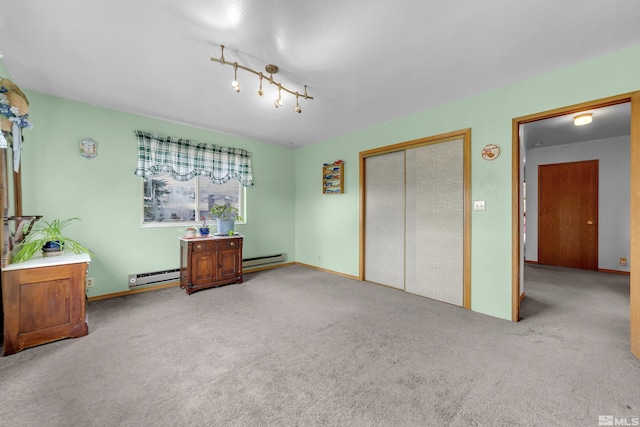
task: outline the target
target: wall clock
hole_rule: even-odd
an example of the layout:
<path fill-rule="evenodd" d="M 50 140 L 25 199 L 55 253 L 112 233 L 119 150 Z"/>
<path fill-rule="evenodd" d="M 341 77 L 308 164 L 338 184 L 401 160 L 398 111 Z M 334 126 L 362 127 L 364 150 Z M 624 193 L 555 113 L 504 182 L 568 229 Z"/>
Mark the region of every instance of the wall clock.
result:
<path fill-rule="evenodd" d="M 90 139 L 83 139 L 80 143 L 80 147 L 81 155 L 86 158 L 89 159 L 95 158 L 97 155 L 97 146 L 96 142 Z"/>

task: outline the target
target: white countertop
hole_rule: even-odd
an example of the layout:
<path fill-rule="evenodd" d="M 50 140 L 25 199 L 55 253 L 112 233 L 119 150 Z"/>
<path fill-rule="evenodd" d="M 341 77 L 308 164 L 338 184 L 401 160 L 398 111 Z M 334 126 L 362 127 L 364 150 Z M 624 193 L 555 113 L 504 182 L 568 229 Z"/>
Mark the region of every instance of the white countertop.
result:
<path fill-rule="evenodd" d="M 188 237 L 183 236 L 179 237 L 180 240 L 185 241 L 195 241 L 210 240 L 229 239 L 234 238 L 245 237 L 241 234 L 237 233 L 232 236 L 224 235 L 217 236 L 217 235 L 202 236 Z"/>
<path fill-rule="evenodd" d="M 32 268 L 44 267 L 68 264 L 86 262 L 90 262 L 91 260 L 90 256 L 84 253 L 80 254 L 66 253 L 56 256 L 44 257 L 39 253 L 27 261 L 14 264 L 10 264 L 4 268 L 2 268 L 2 271 L 8 271 Z"/>

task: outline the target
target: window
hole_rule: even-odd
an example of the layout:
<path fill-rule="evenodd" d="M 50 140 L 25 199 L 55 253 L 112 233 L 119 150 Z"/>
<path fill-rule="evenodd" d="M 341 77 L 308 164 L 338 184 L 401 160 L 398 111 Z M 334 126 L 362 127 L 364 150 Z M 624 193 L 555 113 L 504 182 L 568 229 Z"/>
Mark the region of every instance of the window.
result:
<path fill-rule="evenodd" d="M 246 217 L 244 210 L 244 187 L 253 186 L 251 162 L 251 153 L 242 149 L 194 142 L 189 140 L 166 137 L 143 131 L 134 131 L 138 141 L 138 166 L 134 173 L 143 178 L 143 225 L 156 225 L 193 224 L 201 221 L 203 215 L 207 220 L 211 219 L 210 209 L 216 203 L 224 203 L 238 208 L 241 216 Z"/>
<path fill-rule="evenodd" d="M 143 225 L 162 225 L 193 224 L 200 221 L 203 215 L 209 222 L 211 218 L 210 209 L 214 203 L 231 205 L 240 209 L 240 215 L 246 218 L 244 211 L 244 187 L 236 180 L 232 180 L 220 185 L 213 184 L 207 177 L 197 177 L 188 181 L 178 181 L 172 178 L 170 173 L 163 172 L 144 179 L 144 204 Z"/>

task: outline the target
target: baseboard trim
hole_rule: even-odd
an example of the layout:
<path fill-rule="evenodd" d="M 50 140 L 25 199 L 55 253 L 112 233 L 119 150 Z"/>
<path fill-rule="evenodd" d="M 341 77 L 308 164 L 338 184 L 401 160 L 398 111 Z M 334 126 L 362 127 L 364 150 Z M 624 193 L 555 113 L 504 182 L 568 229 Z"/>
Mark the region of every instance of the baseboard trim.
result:
<path fill-rule="evenodd" d="M 360 278 L 357 276 L 350 275 L 343 273 L 338 272 L 331 270 L 326 269 L 311 265 L 298 262 L 295 262 L 296 265 L 298 265 L 312 269 L 332 274 L 351 279 L 360 281 Z"/>
<path fill-rule="evenodd" d="M 519 300 L 521 303 L 525 297 L 525 293 L 524 292 L 520 295 Z"/>
<path fill-rule="evenodd" d="M 152 291 L 163 289 L 171 287 L 175 287 L 180 285 L 179 281 L 175 281 L 160 285 L 154 286 L 150 286 L 138 289 L 131 290 L 101 295 L 96 296 L 88 297 L 87 301 L 89 302 L 118 297 L 135 294 Z M 282 264 L 262 267 L 258 267 L 253 269 L 243 269 L 243 274 L 247 273 L 251 273 L 259 271 L 272 269 L 282 267 L 293 265 L 292 261 L 291 263 Z"/>
<path fill-rule="evenodd" d="M 179 281 L 176 281 L 160 285 L 125 291 L 89 297 L 86 299 L 89 302 L 135 294 L 179 286 Z M 353 276 L 338 272 L 302 263 L 294 262 L 289 262 L 280 264 L 255 268 L 253 269 L 243 269 L 243 274 L 247 274 L 267 270 L 285 267 L 294 265 L 298 265 L 317 270 L 359 281 L 360 280 L 357 276 Z"/>
<path fill-rule="evenodd" d="M 626 271 L 615 270 L 605 269 L 598 268 L 597 271 L 600 272 L 625 275 L 630 275 L 630 272 Z M 539 264 L 539 262 L 538 261 L 534 261 L 524 260 L 525 265 L 526 264 Z"/>
<path fill-rule="evenodd" d="M 599 267 L 598 271 L 600 272 L 616 274 L 626 275 L 630 276 L 630 272 L 626 271 L 613 270 L 607 269 L 600 269 Z"/>
<path fill-rule="evenodd" d="M 175 281 L 160 285 L 125 291 L 89 297 L 87 299 L 88 302 L 96 301 L 106 299 L 135 294 L 147 292 L 166 288 L 179 286 L 179 281 Z"/>

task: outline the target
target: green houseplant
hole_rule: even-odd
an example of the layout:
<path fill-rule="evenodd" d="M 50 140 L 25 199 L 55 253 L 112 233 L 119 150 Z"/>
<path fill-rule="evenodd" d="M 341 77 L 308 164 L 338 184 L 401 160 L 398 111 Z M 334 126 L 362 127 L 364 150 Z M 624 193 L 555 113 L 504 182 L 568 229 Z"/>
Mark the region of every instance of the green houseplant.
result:
<path fill-rule="evenodd" d="M 210 211 L 217 221 L 217 234 L 227 235 L 233 235 L 235 222 L 237 220 L 243 221 L 242 215 L 239 215 L 239 209 L 230 205 L 224 204 L 214 204 Z"/>
<path fill-rule="evenodd" d="M 55 219 L 49 222 L 37 223 L 31 228 L 28 235 L 16 254 L 11 258 L 11 263 L 16 263 L 25 261 L 31 258 L 39 251 L 43 251 L 43 254 L 54 252 L 61 252 L 66 249 L 76 254 L 85 253 L 92 255 L 90 251 L 84 246 L 76 241 L 64 235 L 63 231 L 70 223 L 80 218 L 70 218 L 65 220 Z"/>

